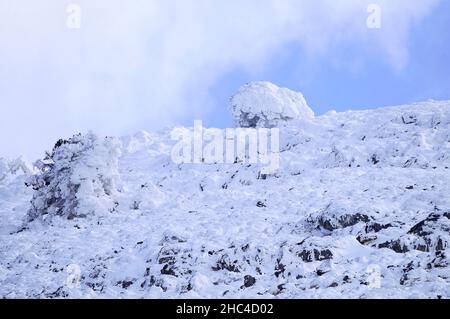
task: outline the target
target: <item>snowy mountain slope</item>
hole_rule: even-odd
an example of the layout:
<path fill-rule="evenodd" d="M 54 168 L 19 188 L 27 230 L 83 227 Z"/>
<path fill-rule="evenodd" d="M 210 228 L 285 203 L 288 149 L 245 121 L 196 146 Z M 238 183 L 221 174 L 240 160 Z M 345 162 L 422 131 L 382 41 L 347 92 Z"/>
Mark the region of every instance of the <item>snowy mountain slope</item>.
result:
<path fill-rule="evenodd" d="M 88 134 L 59 144 L 40 175 L 30 178 L 4 169 L 6 177 L 0 180 L 0 296 L 7 298 L 24 297 L 44 298 L 63 297 L 182 297 L 341 298 L 412 297 L 429 298 L 450 297 L 450 269 L 448 264 L 450 249 L 450 101 L 430 102 L 365 111 L 326 114 L 322 116 L 291 120 L 280 128 L 280 168 L 275 175 L 262 175 L 259 166 L 238 161 L 233 164 L 174 164 L 170 153 L 175 141 L 170 140 L 170 132 L 150 133 L 143 132 L 111 142 Z M 43 210 L 32 218 L 28 212 L 31 198 Z M 69 204 L 77 214 L 68 219 L 64 209 Z M 25 181 L 38 190 L 23 186 Z M 103 182 L 113 177 L 114 183 Z M 105 192 L 113 184 L 115 189 Z M 70 192 L 72 200 L 66 201 Z"/>

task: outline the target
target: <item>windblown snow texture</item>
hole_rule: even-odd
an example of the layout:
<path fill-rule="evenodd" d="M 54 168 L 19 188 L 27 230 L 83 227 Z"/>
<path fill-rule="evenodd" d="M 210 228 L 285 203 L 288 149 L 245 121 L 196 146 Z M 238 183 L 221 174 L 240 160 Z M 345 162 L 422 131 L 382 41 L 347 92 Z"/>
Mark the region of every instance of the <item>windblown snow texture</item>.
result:
<path fill-rule="evenodd" d="M 435 298 L 450 297 L 450 102 L 430 102 L 365 111 L 333 112 L 317 117 L 294 94 L 291 105 L 276 96 L 257 98 L 262 104 L 253 108 L 234 108 L 239 124 L 251 127 L 249 115 L 240 123 L 241 114 L 259 115 L 258 126 L 274 125 L 284 118 L 290 118 L 281 125 L 281 167 L 275 175 L 260 174 L 260 167 L 238 161 L 233 164 L 174 164 L 169 156 L 175 141 L 170 140 L 170 132 L 154 133 L 143 132 L 119 139 L 98 137 L 92 134 L 80 135 L 57 143 L 54 150 L 33 169 L 22 161 L 0 160 L 0 296 L 6 298 L 104 297 L 147 298 L 186 297 L 350 298 L 401 297 Z M 261 106 L 271 98 L 280 101 L 269 113 Z M 232 105 L 250 106 L 244 97 Z"/>

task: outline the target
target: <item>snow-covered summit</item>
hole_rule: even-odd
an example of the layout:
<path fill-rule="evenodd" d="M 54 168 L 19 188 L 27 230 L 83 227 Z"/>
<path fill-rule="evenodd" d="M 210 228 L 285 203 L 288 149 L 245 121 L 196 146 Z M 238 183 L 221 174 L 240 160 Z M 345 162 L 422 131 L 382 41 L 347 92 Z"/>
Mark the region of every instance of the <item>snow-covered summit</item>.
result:
<path fill-rule="evenodd" d="M 309 119 L 314 118 L 314 113 L 307 103 L 302 93 L 296 92 L 286 88 L 281 88 L 270 82 L 253 82 L 244 86 L 231 98 L 230 105 L 230 110 L 235 120 L 236 126 L 241 127 L 265 127 L 270 128 L 275 127 L 294 119 Z"/>

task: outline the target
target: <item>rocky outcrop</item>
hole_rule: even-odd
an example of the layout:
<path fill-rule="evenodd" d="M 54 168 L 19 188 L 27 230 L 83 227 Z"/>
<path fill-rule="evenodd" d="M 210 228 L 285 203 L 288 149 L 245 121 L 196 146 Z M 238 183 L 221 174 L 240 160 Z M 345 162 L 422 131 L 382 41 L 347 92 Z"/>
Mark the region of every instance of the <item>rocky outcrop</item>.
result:
<path fill-rule="evenodd" d="M 405 234 L 396 239 L 379 244 L 378 247 L 383 248 L 389 248 L 399 253 L 404 253 L 414 249 L 423 252 L 435 252 L 444 251 L 449 247 L 450 241 L 450 213 L 436 212 L 438 213 L 432 213 L 425 219 L 421 221 L 414 226 Z"/>
<path fill-rule="evenodd" d="M 26 184 L 35 190 L 27 220 L 32 221 L 38 218 L 42 220 L 49 220 L 54 216 L 59 216 L 69 219 L 86 216 L 113 209 L 114 205 L 111 196 L 116 193 L 116 186 L 118 178 L 117 163 L 120 152 L 120 146 L 116 139 L 107 137 L 103 139 L 91 133 L 86 135 L 77 135 L 67 140 L 59 140 L 51 152 L 43 160 L 37 161 L 35 165 L 41 172 L 31 176 Z"/>

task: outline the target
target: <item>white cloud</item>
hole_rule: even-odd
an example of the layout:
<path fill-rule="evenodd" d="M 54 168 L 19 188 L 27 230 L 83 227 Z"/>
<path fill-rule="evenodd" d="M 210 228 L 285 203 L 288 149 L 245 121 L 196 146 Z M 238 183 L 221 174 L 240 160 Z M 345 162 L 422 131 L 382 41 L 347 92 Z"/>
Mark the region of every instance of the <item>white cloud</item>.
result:
<path fill-rule="evenodd" d="M 156 127 L 178 121 L 191 113 L 204 114 L 208 90 L 217 78 L 229 71 L 242 68 L 251 72 L 292 42 L 300 43 L 311 56 L 327 56 L 335 45 L 354 42 L 379 48 L 380 54 L 396 68 L 401 69 L 408 61 L 407 39 L 411 26 L 429 13 L 440 0 L 348 0 L 344 1 L 326 0 L 156 0 L 152 1 L 88 0 L 59 1 L 49 0 L 0 0 L 0 134 L 1 153 L 10 155 L 23 153 L 35 156 L 57 138 L 90 129 L 112 134 L 130 133 L 141 128 Z M 382 8 L 382 28 L 375 33 L 366 27 L 367 4 L 377 2 Z M 81 29 L 66 28 L 66 6 L 72 2 L 81 6 Z"/>

